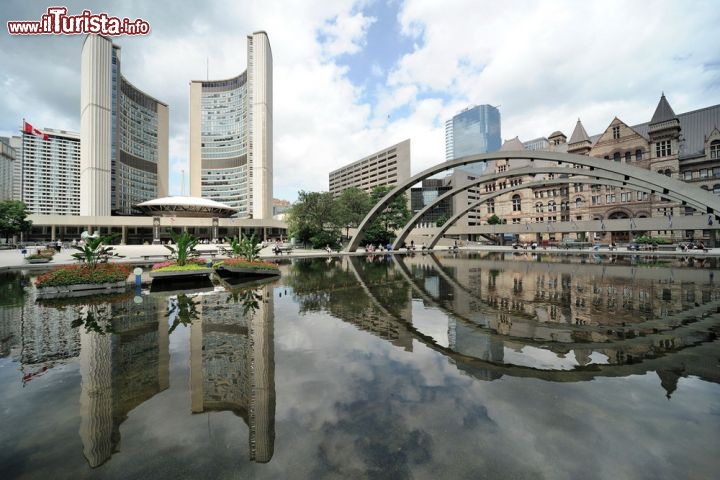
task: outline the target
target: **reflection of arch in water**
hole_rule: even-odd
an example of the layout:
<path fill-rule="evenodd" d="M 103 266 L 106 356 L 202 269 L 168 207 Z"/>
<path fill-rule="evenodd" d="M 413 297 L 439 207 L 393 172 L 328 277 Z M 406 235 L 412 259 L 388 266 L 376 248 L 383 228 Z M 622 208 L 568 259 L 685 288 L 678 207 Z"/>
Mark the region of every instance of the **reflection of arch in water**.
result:
<path fill-rule="evenodd" d="M 399 328 L 390 321 L 386 322 L 373 322 L 372 319 L 364 318 L 360 320 L 343 318 L 345 320 L 349 321 L 364 330 L 379 334 L 380 337 L 390 341 L 394 345 L 402 347 L 407 351 L 412 351 L 412 336 L 403 328 Z M 353 256 L 344 256 L 343 260 L 349 264 L 351 273 L 353 274 L 361 288 L 376 308 L 389 320 L 395 317 L 389 310 L 382 305 L 371 291 L 361 277 L 359 265 L 363 257 Z"/>
<path fill-rule="evenodd" d="M 619 365 L 592 364 L 585 366 L 578 366 L 571 370 L 548 370 L 516 365 L 501 364 L 459 353 L 450 348 L 440 345 L 431 337 L 422 333 L 412 325 L 411 320 L 394 317 L 392 320 L 398 325 L 406 329 L 415 339 L 429 348 L 447 357 L 464 370 L 482 379 L 494 379 L 506 375 L 535 378 L 551 381 L 567 382 L 586 381 L 605 376 L 614 377 L 622 377 L 635 374 L 642 374 L 652 371 L 674 371 L 684 375 L 688 375 L 688 369 L 692 367 L 692 373 L 715 382 L 720 382 L 717 372 L 703 363 L 701 358 L 713 358 L 720 346 L 717 341 L 698 341 L 696 345 L 687 347 L 668 355 L 643 359 L 642 362 Z M 709 315 L 700 322 L 682 327 L 685 331 L 691 333 L 704 331 L 718 323 L 718 315 Z M 428 294 L 421 295 L 439 308 L 443 307 L 434 303 Z M 694 312 L 684 312 L 682 316 L 691 316 Z M 640 342 L 644 339 L 635 339 L 634 342 Z M 402 265 L 397 259 L 396 264 Z M 590 345 L 582 344 L 586 348 Z M 418 290 L 416 284 L 413 288 Z M 409 274 L 405 269 L 405 275 Z"/>
<path fill-rule="evenodd" d="M 358 231 L 346 248 L 347 251 L 355 251 L 359 246 L 368 225 L 397 197 L 421 181 L 434 175 L 462 166 L 502 159 L 510 163 L 525 162 L 529 161 L 535 174 L 550 173 L 554 167 L 547 165 L 554 162 L 558 165 L 569 164 L 582 169 L 577 171 L 570 169 L 563 169 L 562 175 L 584 174 L 590 177 L 619 180 L 629 184 L 636 184 L 641 189 L 646 189 L 653 193 L 658 193 L 667 198 L 675 200 L 684 205 L 697 206 L 700 211 L 717 216 L 720 211 L 720 199 L 708 192 L 675 179 L 627 164 L 621 164 L 591 157 L 557 152 L 527 151 L 518 152 L 496 152 L 488 154 L 472 155 L 445 162 L 427 169 L 400 183 L 376 204 L 365 217 L 358 227 Z M 502 172 L 504 177 L 516 175 L 520 168 Z M 490 174 L 484 178 L 491 178 Z"/>
<path fill-rule="evenodd" d="M 639 279 L 668 282 L 662 286 L 673 285 L 681 289 L 684 284 L 694 289 L 697 284 L 702 281 L 696 270 L 691 268 L 667 269 L 640 269 L 611 265 L 606 269 L 605 265 L 525 262 L 523 276 L 527 276 L 531 273 L 573 277 L 581 265 L 585 273 L 589 273 L 596 278 L 617 278 L 632 279 L 633 284 Z M 714 300 L 709 296 L 704 303 L 688 308 L 680 303 L 675 305 L 677 312 L 664 318 L 656 318 L 634 323 L 621 328 L 604 325 L 572 325 L 572 329 L 564 329 L 565 324 L 550 324 L 543 326 L 555 332 L 571 337 L 573 332 L 590 333 L 599 333 L 610 340 L 614 336 L 623 339 L 628 335 L 635 336 L 641 332 L 648 332 L 654 335 L 672 334 L 676 327 L 687 322 L 688 318 L 700 318 L 716 312 L 720 304 L 720 300 Z M 446 273 L 445 269 L 435 254 L 421 258 L 432 260 L 436 272 L 455 289 L 455 298 L 462 299 L 455 305 L 461 305 L 475 299 L 494 312 L 499 310 L 485 303 L 474 292 Z M 488 260 L 474 260 L 473 265 L 485 271 L 502 271 L 514 263 Z M 559 347 L 577 349 L 597 348 L 601 349 L 608 346 L 607 342 L 559 342 L 560 335 L 556 335 Z M 405 273 L 406 280 L 414 284 L 414 277 L 408 270 L 404 260 L 397 260 L 398 265 Z M 545 344 L 548 339 L 538 338 L 536 342 L 523 337 L 510 337 L 528 344 Z M 712 291 L 713 276 L 711 271 L 707 273 L 708 292 Z M 473 322 L 464 315 L 460 315 L 455 311 L 449 309 L 446 313 Z M 619 274 L 612 269 L 622 269 L 625 275 Z M 487 333 L 495 335 L 495 330 L 487 329 Z M 632 276 L 627 276 L 627 268 L 631 269 Z M 654 271 L 656 275 L 648 275 L 648 271 Z M 422 290 L 420 286 L 416 284 L 416 290 Z M 623 346 L 616 341 L 613 345 Z M 429 299 L 434 304 L 439 303 Z M 502 338 L 509 338 L 506 334 Z"/>
<path fill-rule="evenodd" d="M 192 322 L 190 343 L 191 355 L 191 407 L 193 413 L 228 410 L 243 418 L 249 429 L 249 460 L 265 463 L 270 461 L 273 455 L 275 434 L 274 333 L 274 304 L 271 286 L 252 287 L 253 301 L 248 302 L 247 297 L 240 292 L 232 291 L 216 292 L 200 296 L 200 320 Z M 252 308 L 246 309 L 248 303 L 252 303 Z"/>

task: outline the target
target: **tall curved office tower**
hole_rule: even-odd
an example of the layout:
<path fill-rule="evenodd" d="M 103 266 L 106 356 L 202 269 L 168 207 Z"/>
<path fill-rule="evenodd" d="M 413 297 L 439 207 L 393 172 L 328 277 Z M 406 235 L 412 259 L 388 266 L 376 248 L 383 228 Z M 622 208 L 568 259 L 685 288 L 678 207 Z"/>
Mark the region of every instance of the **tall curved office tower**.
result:
<path fill-rule="evenodd" d="M 81 96 L 80 215 L 96 216 L 131 215 L 133 205 L 168 194 L 168 139 L 169 117 L 168 106 L 138 89 L 121 75 L 120 48 L 109 39 L 98 35 L 89 35 L 85 38 L 81 55 Z"/>
<path fill-rule="evenodd" d="M 190 194 L 224 203 L 238 209 L 237 218 L 272 219 L 273 136 L 272 99 L 272 54 L 267 34 L 261 31 L 247 37 L 247 70 L 236 77 L 223 80 L 190 81 L 190 157 Z"/>

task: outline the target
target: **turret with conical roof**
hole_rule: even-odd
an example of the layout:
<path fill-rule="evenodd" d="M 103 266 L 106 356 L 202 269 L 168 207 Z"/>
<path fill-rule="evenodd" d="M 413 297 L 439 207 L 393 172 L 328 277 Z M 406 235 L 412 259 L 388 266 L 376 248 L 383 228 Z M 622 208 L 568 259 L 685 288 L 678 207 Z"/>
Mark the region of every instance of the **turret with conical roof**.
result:
<path fill-rule="evenodd" d="M 568 143 L 568 153 L 587 155 L 591 149 L 592 143 L 580 119 L 578 119 L 577 123 Z"/>
<path fill-rule="evenodd" d="M 666 98 L 663 92 L 648 127 L 648 133 L 651 144 L 651 158 L 656 159 L 678 154 L 678 144 L 680 136 L 681 126 L 678 118 Z"/>

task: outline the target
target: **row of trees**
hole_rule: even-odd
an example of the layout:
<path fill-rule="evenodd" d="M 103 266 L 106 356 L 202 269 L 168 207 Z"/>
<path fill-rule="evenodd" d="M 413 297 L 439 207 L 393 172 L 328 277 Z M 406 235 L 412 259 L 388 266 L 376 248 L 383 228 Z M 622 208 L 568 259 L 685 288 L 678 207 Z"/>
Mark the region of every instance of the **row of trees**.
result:
<path fill-rule="evenodd" d="M 355 187 L 344 190 L 336 199 L 328 192 L 310 192 L 300 191 L 298 201 L 293 205 L 288 213 L 287 221 L 290 235 L 303 244 L 310 244 L 314 248 L 322 248 L 328 245 L 338 249 L 340 239 L 343 234 L 348 237 L 350 228 L 356 228 L 374 205 L 380 201 L 392 188 L 387 186 L 378 186 L 369 194 Z M 408 205 L 407 196 L 403 194 L 394 199 L 391 203 L 366 230 L 365 243 L 386 245 L 394 238 L 394 229 L 403 225 L 412 217 Z"/>

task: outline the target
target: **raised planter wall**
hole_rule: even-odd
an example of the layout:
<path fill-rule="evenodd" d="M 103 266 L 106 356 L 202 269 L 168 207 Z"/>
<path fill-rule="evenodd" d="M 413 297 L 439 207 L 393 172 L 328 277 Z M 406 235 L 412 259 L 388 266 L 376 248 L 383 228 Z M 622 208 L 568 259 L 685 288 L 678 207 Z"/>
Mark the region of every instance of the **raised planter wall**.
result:
<path fill-rule="evenodd" d="M 126 281 L 107 283 L 97 284 L 83 284 L 60 286 L 37 287 L 37 298 L 43 299 L 65 297 L 75 297 L 108 293 L 116 293 L 121 292 L 127 289 L 128 285 Z"/>

